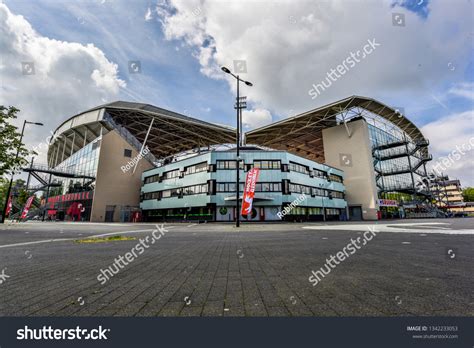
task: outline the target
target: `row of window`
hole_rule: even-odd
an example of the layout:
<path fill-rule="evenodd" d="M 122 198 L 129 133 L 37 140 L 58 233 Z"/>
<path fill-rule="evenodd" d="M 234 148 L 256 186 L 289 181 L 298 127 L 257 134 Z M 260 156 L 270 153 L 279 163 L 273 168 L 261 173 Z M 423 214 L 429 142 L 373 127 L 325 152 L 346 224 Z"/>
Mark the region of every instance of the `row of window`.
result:
<path fill-rule="evenodd" d="M 205 171 L 209 170 L 208 169 L 208 163 L 206 162 L 202 162 L 191 166 L 185 167 L 185 175 L 188 175 Z"/>
<path fill-rule="evenodd" d="M 224 170 L 229 170 L 234 169 L 234 171 L 237 167 L 237 161 L 235 160 L 218 160 L 217 162 L 216 160 L 216 165 L 217 169 Z M 244 169 L 244 165 L 243 161 L 240 161 L 240 169 Z"/>
<path fill-rule="evenodd" d="M 255 192 L 281 192 L 282 190 L 281 182 L 265 182 L 263 183 L 257 183 L 255 187 Z M 231 183 L 227 182 L 225 183 L 217 183 L 217 192 L 235 192 L 236 190 L 236 183 Z M 243 192 L 244 188 L 244 183 L 240 183 L 239 188 L 240 192 Z"/>
<path fill-rule="evenodd" d="M 290 171 L 293 171 L 308 175 L 309 175 L 309 167 L 293 162 L 290 162 L 288 167 Z"/>
<path fill-rule="evenodd" d="M 204 184 L 201 184 L 190 186 L 171 189 L 146 193 L 144 193 L 143 198 L 145 200 L 166 198 L 182 196 L 200 194 L 208 192 L 208 183 Z"/>
<path fill-rule="evenodd" d="M 343 192 L 335 191 L 331 191 L 315 187 L 314 187 L 298 184 L 289 183 L 289 191 L 292 193 L 297 193 L 318 196 L 336 198 L 342 199 L 344 198 L 344 194 Z"/>
<path fill-rule="evenodd" d="M 175 178 L 180 177 L 181 173 L 179 169 L 175 169 L 167 172 L 164 172 L 162 175 L 158 174 L 147 177 L 145 179 L 144 183 L 147 184 L 156 182 L 160 182 L 160 176 L 162 181 L 163 180 Z M 206 162 L 202 162 L 197 164 L 189 166 L 184 168 L 184 175 L 188 175 L 205 171 L 209 170 L 208 169 L 208 163 Z"/>
<path fill-rule="evenodd" d="M 318 207 L 305 207 L 297 206 L 292 209 L 290 214 L 293 215 L 323 215 L 323 209 Z M 336 208 L 325 208 L 325 214 L 328 215 L 339 215 L 340 213 L 340 209 Z"/>
<path fill-rule="evenodd" d="M 334 174 L 327 174 L 326 172 L 316 169 L 311 170 L 310 167 L 293 162 L 290 162 L 288 166 L 289 171 L 293 171 L 307 175 L 311 174 L 319 178 L 328 179 L 331 181 L 342 183 L 343 181 L 342 177 L 338 175 Z M 262 170 L 282 170 L 281 160 L 254 160 L 253 165 L 254 168 L 258 168 Z M 236 160 L 217 160 L 217 169 L 236 169 Z M 244 163 L 240 161 L 240 169 L 244 169 Z M 251 168 L 253 164 L 247 164 L 247 169 Z"/>
<path fill-rule="evenodd" d="M 309 167 L 291 161 L 288 166 L 288 170 L 308 175 L 313 174 L 311 175 L 318 177 L 341 183 L 344 181 L 341 176 L 334 174 L 327 175 L 327 173 L 323 171 L 315 169 L 311 170 Z M 250 169 L 251 167 L 258 168 L 262 170 L 282 170 L 281 161 L 279 160 L 256 160 L 251 164 L 246 164 L 246 170 Z M 209 166 L 207 162 L 203 162 L 190 166 L 184 168 L 184 175 L 188 175 L 209 170 Z M 216 168 L 220 170 L 235 170 L 237 166 L 237 161 L 233 160 L 218 160 L 216 163 Z M 178 177 L 182 174 L 179 169 L 175 169 L 175 170 L 164 172 L 161 177 L 162 180 L 170 179 Z M 160 175 L 156 174 L 145 178 L 145 184 L 160 181 Z M 240 163 L 240 169 L 244 170 L 245 166 L 242 160 Z"/>
<path fill-rule="evenodd" d="M 208 183 L 165 190 L 146 193 L 143 196 L 143 200 L 158 199 L 190 195 L 200 194 L 209 192 Z M 327 197 L 340 199 L 344 199 L 344 193 L 337 191 L 331 191 L 319 188 L 298 184 L 289 183 L 289 193 L 294 193 L 305 194 L 315 196 Z M 255 192 L 282 192 L 282 182 L 261 182 L 256 184 Z M 230 182 L 218 182 L 216 185 L 216 192 L 220 193 L 229 192 L 236 192 L 236 183 Z M 240 193 L 244 191 L 244 184 L 242 181 L 239 186 Z"/>
<path fill-rule="evenodd" d="M 281 170 L 281 162 L 278 160 L 254 160 L 254 168 L 258 168 L 262 170 Z"/>

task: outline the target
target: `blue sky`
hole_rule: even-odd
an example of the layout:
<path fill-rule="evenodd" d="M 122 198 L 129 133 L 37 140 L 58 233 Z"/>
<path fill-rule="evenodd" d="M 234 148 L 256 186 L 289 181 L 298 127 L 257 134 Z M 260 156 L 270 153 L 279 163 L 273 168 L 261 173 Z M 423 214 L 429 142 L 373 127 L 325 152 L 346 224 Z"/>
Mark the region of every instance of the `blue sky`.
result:
<path fill-rule="evenodd" d="M 163 0 L 158 1 L 92 0 L 78 2 L 53 0 L 15 1 L 5 0 L 5 4 L 17 24 L 1 23 L 20 35 L 25 26 L 16 16 L 21 15 L 34 31 L 34 41 L 47 40 L 49 51 L 44 53 L 34 45 L 13 48 L 11 60 L 34 61 L 37 73 L 33 78 L 4 78 L 3 93 L 7 102 L 13 101 L 35 118 L 48 114 L 47 126 L 52 129 L 62 120 L 73 114 L 102 103 L 120 99 L 145 102 L 208 121 L 234 125 L 233 99 L 235 95 L 234 84 L 217 69 L 223 64 L 233 69 L 233 59 L 246 60 L 248 71 L 244 76 L 256 85 L 243 91 L 249 98 L 249 110 L 244 116 L 247 130 L 355 94 L 375 98 L 389 105 L 404 107 L 406 116 L 427 132 L 433 146 L 432 151 L 438 157 L 447 155 L 459 143 L 467 142 L 473 135 L 472 117 L 474 72 L 473 45 L 473 6 L 470 0 L 438 1 L 304 1 L 185 1 Z M 314 101 L 307 95 L 312 84 L 321 81 L 329 70 L 345 59 L 350 52 L 360 48 L 370 37 L 379 40 L 381 46 Z M 472 150 L 457 167 L 450 168 L 452 175 L 472 184 Z M 44 76 L 51 87 L 43 96 L 28 90 L 22 99 L 6 92 L 19 88 L 26 89 L 42 83 L 39 76 Z M 128 61 L 140 61 L 142 72 L 135 75 L 129 72 Z M 403 14 L 404 26 L 393 26 L 393 13 Z M 86 75 L 87 69 L 98 69 L 102 73 L 98 81 Z M 67 63 L 60 75 L 55 60 L 58 56 Z M 453 120 L 463 120 L 461 130 L 452 128 Z M 446 123 L 446 134 L 438 134 L 439 126 Z M 36 134 L 33 141 L 40 141 L 41 136 Z M 39 109 L 42 115 L 33 116 Z"/>
<path fill-rule="evenodd" d="M 228 106 L 232 104 L 232 95 L 224 80 L 218 81 L 203 76 L 199 71 L 199 62 L 192 56 L 190 48 L 180 46 L 180 42 L 172 42 L 164 40 L 161 28 L 156 22 L 145 22 L 144 16 L 148 7 L 152 5 L 150 1 L 138 1 L 109 4 L 98 1 L 86 1 L 79 5 L 65 1 L 7 1 L 6 3 L 14 13 L 23 15 L 41 35 L 54 39 L 85 44 L 92 43 L 103 51 L 108 59 L 118 65 L 119 77 L 127 82 L 127 87 L 139 101 L 149 103 L 179 112 L 198 116 L 209 121 L 228 123 L 232 120 L 223 119 L 221 115 L 228 114 Z M 142 74 L 128 74 L 128 63 L 135 60 L 141 61 Z M 134 100 L 123 90 L 118 98 L 128 100 Z M 115 41 L 108 40 L 109 35 L 114 35 Z M 96 21 L 101 21 L 100 25 L 95 25 Z M 126 16 L 117 21 L 122 14 Z"/>

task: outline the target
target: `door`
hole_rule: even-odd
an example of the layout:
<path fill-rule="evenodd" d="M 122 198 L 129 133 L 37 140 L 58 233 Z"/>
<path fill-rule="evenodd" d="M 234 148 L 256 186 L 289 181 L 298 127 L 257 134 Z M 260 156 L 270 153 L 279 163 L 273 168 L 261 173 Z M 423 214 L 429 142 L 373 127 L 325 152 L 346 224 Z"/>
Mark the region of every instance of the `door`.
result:
<path fill-rule="evenodd" d="M 349 220 L 359 221 L 362 220 L 362 207 L 360 206 L 350 206 L 349 209 Z"/>
<path fill-rule="evenodd" d="M 105 218 L 105 222 L 113 222 L 114 216 L 115 206 L 106 206 Z"/>

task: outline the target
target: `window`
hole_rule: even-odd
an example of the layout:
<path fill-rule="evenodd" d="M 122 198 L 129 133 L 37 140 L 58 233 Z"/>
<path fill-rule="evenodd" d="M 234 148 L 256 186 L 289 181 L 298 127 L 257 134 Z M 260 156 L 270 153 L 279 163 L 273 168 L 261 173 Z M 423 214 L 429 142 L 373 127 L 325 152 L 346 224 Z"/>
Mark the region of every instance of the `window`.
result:
<path fill-rule="evenodd" d="M 321 178 L 325 178 L 327 177 L 327 173 L 323 171 L 316 169 L 314 169 L 313 172 L 315 177 Z"/>
<path fill-rule="evenodd" d="M 292 171 L 298 172 L 304 174 L 309 175 L 309 169 L 308 167 L 297 163 L 291 162 L 290 162 L 289 166 L 289 170 Z"/>
<path fill-rule="evenodd" d="M 327 192 L 323 189 L 313 187 L 312 190 L 313 191 L 313 195 L 318 196 L 324 197 L 322 196 L 327 196 Z"/>
<path fill-rule="evenodd" d="M 341 176 L 334 174 L 330 174 L 329 176 L 329 180 L 336 182 L 342 183 L 343 182 L 343 178 Z"/>
<path fill-rule="evenodd" d="M 163 173 L 163 178 L 166 179 L 170 179 L 174 178 L 179 177 L 179 169 L 177 169 Z"/>
<path fill-rule="evenodd" d="M 339 215 L 340 211 L 339 213 L 339 209 L 333 208 L 327 208 L 326 210 L 326 214 L 329 215 Z"/>
<path fill-rule="evenodd" d="M 278 160 L 255 160 L 254 163 L 254 167 L 257 168 L 264 170 L 274 170 L 276 169 L 281 170 L 281 162 Z"/>
<path fill-rule="evenodd" d="M 215 163 L 217 163 L 217 169 L 222 169 L 226 170 L 231 169 L 236 169 L 236 161 L 234 160 L 219 160 Z M 240 169 L 244 169 L 244 165 L 243 161 L 240 161 Z"/>
<path fill-rule="evenodd" d="M 91 150 L 95 150 L 96 149 L 100 146 L 101 140 L 100 140 L 93 142 L 91 148 Z"/>
<path fill-rule="evenodd" d="M 158 174 L 156 175 L 150 176 L 145 178 L 144 183 L 147 184 L 159 181 L 159 177 L 160 175 Z"/>
<path fill-rule="evenodd" d="M 144 200 L 156 199 L 160 198 L 159 197 L 160 192 L 158 191 L 154 191 L 156 192 L 149 192 L 144 194 Z"/>
<path fill-rule="evenodd" d="M 274 183 L 270 182 L 266 182 L 268 183 L 257 183 L 255 189 L 256 192 L 281 192 L 281 182 Z"/>
<path fill-rule="evenodd" d="M 289 184 L 290 192 L 293 193 L 311 194 L 311 187 L 303 185 L 297 184 L 293 184 L 291 183 Z"/>
<path fill-rule="evenodd" d="M 236 192 L 236 183 L 224 182 L 226 183 L 217 183 L 216 188 L 218 193 L 219 192 Z M 240 192 L 243 192 L 244 188 L 244 183 L 240 183 L 239 188 Z"/>
<path fill-rule="evenodd" d="M 130 149 L 124 149 L 124 157 L 130 157 L 128 158 L 132 157 L 132 150 Z"/>
<path fill-rule="evenodd" d="M 330 192 L 332 197 L 332 198 L 343 199 L 344 199 L 344 193 L 342 192 L 336 191 L 332 191 Z"/>
<path fill-rule="evenodd" d="M 207 162 L 203 162 L 185 168 L 185 175 L 188 175 L 204 171 L 207 171 L 208 167 L 208 163 Z"/>
<path fill-rule="evenodd" d="M 205 184 L 201 184 L 190 186 L 179 188 L 177 188 L 161 191 L 162 196 L 160 197 L 165 198 L 176 197 L 181 195 L 192 195 L 206 193 L 208 192 L 208 185 L 206 182 Z"/>
<path fill-rule="evenodd" d="M 312 208 L 308 208 L 308 214 L 311 215 L 323 215 L 323 213 L 322 208 L 314 207 L 310 207 Z"/>
<path fill-rule="evenodd" d="M 208 191 L 208 185 L 206 184 L 198 184 L 200 185 L 196 185 L 183 188 L 183 194 L 186 195 L 192 195 L 196 194 L 207 193 Z"/>

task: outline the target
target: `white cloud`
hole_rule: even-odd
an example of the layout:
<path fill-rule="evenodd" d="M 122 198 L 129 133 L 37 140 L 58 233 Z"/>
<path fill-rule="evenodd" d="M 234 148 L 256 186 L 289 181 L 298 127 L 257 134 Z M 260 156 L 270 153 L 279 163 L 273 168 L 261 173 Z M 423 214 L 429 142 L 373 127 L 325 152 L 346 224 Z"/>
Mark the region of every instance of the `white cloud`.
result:
<path fill-rule="evenodd" d="M 213 78 L 227 78 L 231 89 L 235 89 L 234 82 L 231 78 L 223 75 L 219 68 L 223 65 L 233 68 L 233 60 L 241 59 L 246 60 L 248 73 L 244 76 L 254 83 L 254 87 L 246 92 L 250 101 L 273 112 L 281 113 L 285 110 L 305 111 L 314 107 L 354 94 L 391 98 L 398 92 L 400 97 L 425 95 L 428 99 L 432 89 L 445 79 L 454 78 L 461 75 L 469 56 L 471 21 L 471 5 L 466 2 L 429 2 L 429 16 L 425 19 L 401 7 L 391 7 L 391 1 L 352 1 L 342 0 L 320 1 L 232 1 L 209 1 L 171 0 L 158 6 L 165 38 L 182 40 L 194 49 L 204 74 Z M 381 44 L 377 51 L 352 69 L 314 100 L 307 94 L 313 84 L 321 81 L 329 70 L 366 43 L 368 39 L 374 39 Z M 392 26 L 392 12 L 404 13 L 406 26 L 402 27 Z M 456 62 L 456 71 L 449 69 L 448 62 Z M 196 7 L 200 9 L 199 14 L 194 16 Z"/>
<path fill-rule="evenodd" d="M 457 1 L 431 1 L 423 11 L 429 15 L 425 18 L 390 1 L 352 1 L 342 0 L 320 1 L 240 1 L 171 0 L 159 3 L 157 10 L 167 40 L 180 40 L 192 48 L 204 74 L 214 79 L 227 79 L 230 88 L 235 94 L 235 80 L 220 71 L 221 66 L 233 67 L 233 60 L 246 60 L 248 73 L 241 75 L 255 84 L 253 88 L 245 88 L 244 93 L 257 110 L 246 112 L 244 118 L 247 126 L 256 127 L 271 121 L 271 112 L 287 117 L 290 109 L 293 115 L 354 94 L 373 97 L 387 103 L 391 102 L 404 107 L 415 105 L 421 100 L 433 104 L 432 96 L 439 94 L 472 97 L 472 85 L 458 85 L 448 93 L 442 86 L 463 80 L 470 57 L 472 22 L 472 3 Z M 438 155 L 452 151 L 458 142 L 466 141 L 472 132 L 472 113 L 463 113 L 432 122 L 422 129 L 431 141 L 431 151 Z M 313 101 L 308 93 L 312 86 L 325 78 L 328 71 L 364 45 L 368 39 L 375 39 L 381 46 L 335 82 Z M 472 156 L 450 168 L 452 175 L 464 178 L 472 184 L 474 180 L 464 171 L 472 167 Z M 405 26 L 393 26 L 392 17 L 393 12 L 405 14 Z M 201 10 L 195 16 L 196 8 Z"/>
<path fill-rule="evenodd" d="M 144 21 L 149 21 L 153 18 L 152 16 L 152 12 L 151 8 L 147 8 L 147 11 L 144 18 L 146 20 Z"/>
<path fill-rule="evenodd" d="M 21 110 L 18 123 L 25 119 L 32 121 L 42 122 L 46 125 L 40 133 L 37 129 L 26 133 L 25 142 L 32 148 L 44 142 L 50 130 L 54 129 L 67 118 L 78 112 L 102 103 L 106 100 L 116 99 L 121 87 L 125 87 L 125 82 L 118 78 L 117 65 L 109 61 L 105 56 L 103 52 L 92 44 L 83 45 L 78 43 L 59 41 L 42 36 L 34 30 L 24 17 L 13 14 L 4 4 L 0 4 L 0 49 L 2 53 L 2 63 L 0 67 L 1 84 L 0 89 L 0 105 L 13 105 Z M 34 67 L 34 74 L 25 74 L 22 67 L 24 62 L 32 63 Z M 39 160 L 45 161 L 44 152 Z"/>
<path fill-rule="evenodd" d="M 448 92 L 451 94 L 469 99 L 473 101 L 474 101 L 474 83 L 470 83 L 464 82 L 465 83 L 461 83 L 457 84 L 451 88 Z"/>
<path fill-rule="evenodd" d="M 243 110 L 242 115 L 242 122 L 244 128 L 255 128 L 263 126 L 272 123 L 272 116 L 269 110 L 258 108 L 254 109 L 256 110 Z"/>
<path fill-rule="evenodd" d="M 428 168 L 432 168 L 439 164 L 438 171 L 443 171 L 452 178 L 456 178 L 460 179 L 463 186 L 474 186 L 474 110 L 464 112 L 450 115 L 425 125 L 421 130 L 430 141 L 430 150 L 433 155 L 433 161 L 429 162 Z M 449 165 L 444 164 L 449 162 Z M 448 160 L 442 158 L 447 158 Z"/>

